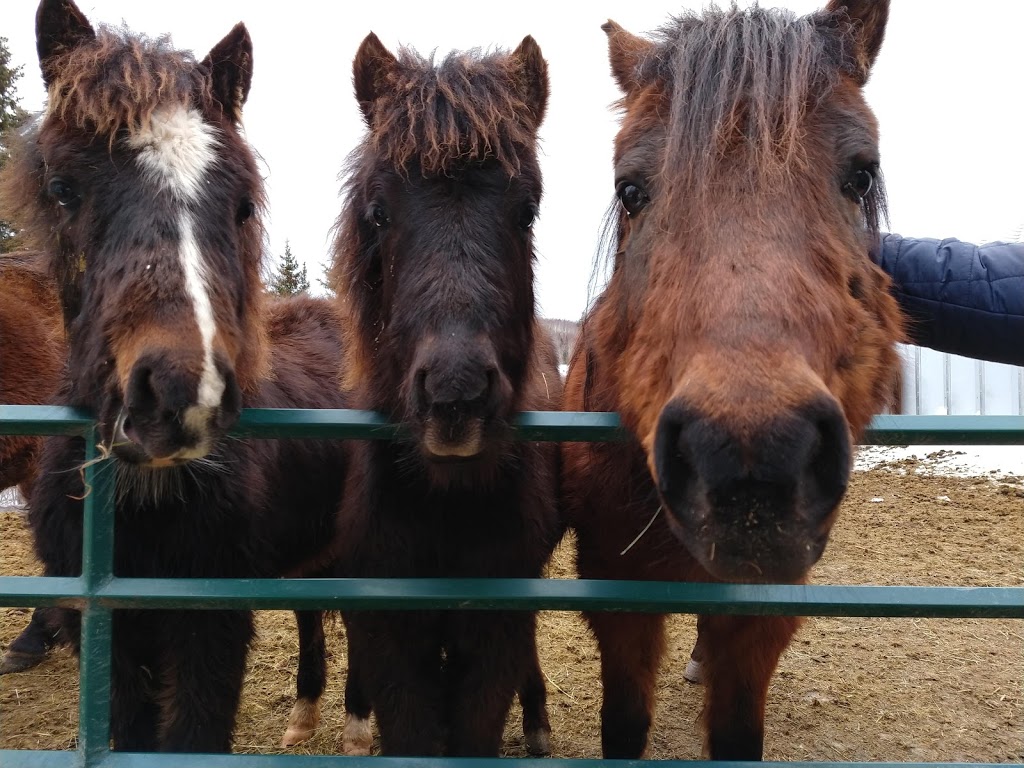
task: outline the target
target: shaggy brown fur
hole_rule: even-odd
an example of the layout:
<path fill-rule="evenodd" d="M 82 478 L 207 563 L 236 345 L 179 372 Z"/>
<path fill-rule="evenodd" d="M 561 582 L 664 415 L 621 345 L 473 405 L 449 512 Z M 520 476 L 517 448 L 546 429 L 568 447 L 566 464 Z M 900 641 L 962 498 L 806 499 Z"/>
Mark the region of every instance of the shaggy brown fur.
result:
<path fill-rule="evenodd" d="M 58 301 L 39 254 L 26 252 L 0 256 L 0 404 L 38 405 L 50 403 L 57 391 L 65 359 L 64 333 Z M 37 437 L 0 435 L 0 489 L 18 486 L 24 498 L 30 494 L 36 473 L 36 462 L 43 439 Z"/>
<path fill-rule="evenodd" d="M 74 48 L 54 58 L 47 68 L 56 75 L 49 86 L 47 111 L 67 123 L 114 141 L 119 130 L 132 137 L 147 125 L 155 109 L 173 104 L 189 106 L 197 93 L 206 99 L 211 99 L 209 80 L 197 69 L 191 54 L 173 48 L 169 37 L 151 39 L 112 27 L 99 27 L 94 44 Z"/>
<path fill-rule="evenodd" d="M 372 81 L 356 75 L 357 98 L 364 107 L 371 151 L 384 162 L 407 173 L 416 170 L 424 175 L 444 174 L 456 166 L 493 159 L 511 174 L 520 171 L 520 153 L 533 142 L 533 135 L 543 118 L 543 111 L 530 83 L 523 80 L 523 64 L 514 57 L 499 53 L 484 55 L 474 51 L 450 53 L 438 65 L 409 48 L 399 50 L 397 66 L 375 68 Z M 384 60 L 384 55 L 375 46 L 367 55 Z"/>
<path fill-rule="evenodd" d="M 825 11 L 800 19 L 785 11 L 726 9 L 679 17 L 652 40 L 636 37 L 610 21 L 607 25 L 612 72 L 622 88 L 625 116 L 615 144 L 615 175 L 620 201 L 612 278 L 586 319 L 566 385 L 566 410 L 618 410 L 633 439 L 621 445 L 565 445 L 563 453 L 565 510 L 578 534 L 578 566 L 582 578 L 801 582 L 825 546 L 850 470 L 850 444 L 891 396 L 898 366 L 894 343 L 901 338 L 900 318 L 886 277 L 867 257 L 884 205 L 878 168 L 878 127 L 859 90 L 881 42 L 888 4 L 880 0 L 833 0 Z M 796 618 L 708 616 L 701 621 L 707 683 L 704 719 L 710 756 L 717 759 L 760 759 L 766 691 L 777 660 L 797 628 Z M 664 649 L 662 616 L 588 615 L 601 649 L 603 682 L 602 737 L 606 757 L 636 758 L 644 751 L 653 708 L 657 669 Z"/>

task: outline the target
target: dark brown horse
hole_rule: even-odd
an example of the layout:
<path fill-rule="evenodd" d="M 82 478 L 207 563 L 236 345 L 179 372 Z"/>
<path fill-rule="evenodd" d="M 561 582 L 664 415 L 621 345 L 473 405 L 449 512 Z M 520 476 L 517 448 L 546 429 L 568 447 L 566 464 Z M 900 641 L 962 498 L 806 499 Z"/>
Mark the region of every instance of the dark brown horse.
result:
<path fill-rule="evenodd" d="M 353 453 L 341 516 L 342 572 L 347 575 L 386 577 L 537 577 L 563 531 L 556 507 L 557 454 L 553 446 L 511 441 L 508 424 L 518 410 L 551 408 L 561 395 L 556 360 L 534 314 L 532 225 L 542 191 L 535 145 L 548 94 L 547 66 L 536 43 L 529 37 L 512 53 L 453 53 L 437 64 L 405 49 L 394 57 L 372 33 L 361 45 L 354 62 L 355 91 L 369 130 L 354 156 L 336 240 L 333 276 L 353 328 L 346 371 L 355 384 L 357 406 L 379 410 L 409 426 L 409 440 L 359 444 Z M 350 680 L 367 698 L 361 710 L 350 701 L 348 709 L 364 718 L 367 704 L 375 710 L 385 754 L 497 755 L 510 700 L 527 679 L 536 681 L 535 615 L 530 612 L 352 612 L 345 614 L 350 652 Z M 526 731 L 547 728 L 524 717 Z M 534 695 L 544 697 L 543 684 L 530 686 Z"/>
<path fill-rule="evenodd" d="M 115 572 L 121 576 L 268 577 L 290 572 L 319 554 L 334 532 L 344 460 L 341 444 L 324 441 L 237 441 L 225 437 L 243 406 L 344 407 L 338 363 L 344 357 L 340 317 L 332 303 L 301 298 L 287 302 L 267 302 L 261 280 L 263 187 L 252 151 L 238 130 L 252 76 L 252 46 L 245 28 L 238 24 L 201 62 L 159 40 L 106 28 L 95 31 L 71 0 L 42 0 L 37 16 L 38 52 L 50 99 L 45 114 L 5 170 L 2 199 L 4 216 L 23 224 L 28 241 L 45 253 L 60 296 L 68 342 L 68 372 L 55 401 L 96 412 L 103 443 L 118 459 L 99 470 L 118 472 Z M 229 750 L 252 624 L 250 611 L 114 612 L 112 734 L 116 749 L 219 751 Z M 36 549 L 49 575 L 76 575 L 81 569 L 82 525 L 82 441 L 54 437 L 45 443 L 29 508 Z M 78 637 L 78 613 L 67 611 L 61 619 L 69 637 Z"/>
<path fill-rule="evenodd" d="M 66 356 L 65 335 L 59 300 L 41 254 L 18 252 L 0 258 L 0 404 L 49 404 L 56 397 Z M 325 647 L 320 612 L 297 612 L 300 645 L 297 680 L 297 701 L 283 740 L 283 746 L 291 746 L 312 736 L 319 718 L 318 703 L 326 683 Z M 0 663 L 0 674 L 24 671 L 42 662 L 51 648 L 64 639 L 59 632 L 59 615 L 52 609 L 38 609 L 33 612 L 30 623 L 7 648 Z M 24 498 L 30 497 L 37 471 L 38 456 L 43 442 L 42 438 L 0 435 L 0 491 L 16 486 Z M 279 322 L 288 322 L 290 313 L 286 310 L 272 314 Z M 287 337 L 287 328 L 269 331 L 272 337 Z"/>
<path fill-rule="evenodd" d="M 578 566 L 581 577 L 699 581 L 800 583 L 823 552 L 849 477 L 852 443 L 889 396 L 898 362 L 893 344 L 901 336 L 900 320 L 885 277 L 868 259 L 882 208 L 877 125 L 861 93 L 883 38 L 889 3 L 879 0 L 833 0 L 825 10 L 800 19 L 784 11 L 729 9 L 680 16 L 649 40 L 608 22 L 611 69 L 623 92 L 624 119 L 615 143 L 615 183 L 619 206 L 611 281 L 588 315 L 566 386 L 567 410 L 619 411 L 632 439 L 621 445 L 567 445 L 563 453 L 565 511 L 578 533 Z M 706 746 L 713 759 L 761 759 L 768 680 L 800 622 L 792 617 L 708 616 L 703 620 Z M 606 757 L 636 758 L 644 752 L 653 709 L 656 676 L 665 647 L 663 615 L 594 613 L 587 617 L 600 645 L 603 683 L 602 742 Z"/>

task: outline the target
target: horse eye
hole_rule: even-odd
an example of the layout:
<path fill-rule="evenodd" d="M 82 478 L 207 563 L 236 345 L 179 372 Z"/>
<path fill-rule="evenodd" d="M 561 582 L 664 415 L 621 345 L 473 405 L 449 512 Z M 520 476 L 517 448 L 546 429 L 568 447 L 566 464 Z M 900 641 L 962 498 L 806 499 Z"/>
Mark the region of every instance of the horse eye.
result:
<path fill-rule="evenodd" d="M 59 205 L 69 210 L 74 210 L 79 206 L 81 199 L 71 183 L 66 180 L 59 177 L 54 177 L 48 184 L 47 188 L 48 194 L 56 200 Z"/>
<path fill-rule="evenodd" d="M 518 225 L 523 230 L 528 230 L 532 228 L 537 216 L 537 206 L 532 203 L 524 205 L 520 213 Z"/>
<path fill-rule="evenodd" d="M 853 172 L 843 187 L 848 196 L 856 202 L 861 202 L 870 192 L 873 187 L 875 176 L 871 169 L 861 168 Z"/>
<path fill-rule="evenodd" d="M 251 200 L 247 199 L 240 204 L 237 214 L 237 221 L 239 225 L 243 224 L 253 216 L 255 212 L 255 205 Z"/>
<path fill-rule="evenodd" d="M 370 213 L 372 221 L 377 228 L 385 228 L 390 222 L 390 218 L 384 208 L 378 204 L 374 204 Z"/>
<path fill-rule="evenodd" d="M 635 184 L 628 182 L 621 182 L 617 188 L 617 194 L 623 207 L 629 216 L 633 216 L 645 207 L 649 200 L 648 196 L 643 189 Z"/>

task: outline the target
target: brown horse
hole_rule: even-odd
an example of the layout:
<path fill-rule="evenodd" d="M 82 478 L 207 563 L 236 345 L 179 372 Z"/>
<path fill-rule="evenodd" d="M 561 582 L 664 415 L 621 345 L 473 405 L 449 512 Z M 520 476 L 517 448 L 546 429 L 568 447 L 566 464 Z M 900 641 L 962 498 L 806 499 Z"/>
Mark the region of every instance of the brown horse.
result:
<path fill-rule="evenodd" d="M 66 354 L 59 301 L 39 253 L 20 252 L 0 257 L 0 404 L 40 405 L 51 402 L 58 388 Z M 37 664 L 58 640 L 58 625 L 49 609 L 34 610 L 29 626 L 7 647 L 0 665 L 0 674 L 22 671 Z M 37 473 L 37 463 L 43 440 L 39 437 L 0 435 L 0 490 L 17 487 L 23 498 L 30 497 Z"/>
<path fill-rule="evenodd" d="M 353 327 L 345 369 L 356 385 L 355 403 L 406 423 L 412 435 L 401 441 L 358 444 L 352 456 L 340 523 L 341 561 L 344 575 L 387 577 L 537 577 L 563 531 L 556 505 L 557 455 L 554 445 L 514 442 L 507 426 L 517 410 L 553 407 L 560 396 L 557 360 L 534 314 L 532 225 L 542 191 L 535 143 L 548 96 L 547 67 L 537 44 L 529 37 L 512 53 L 453 53 L 437 64 L 405 49 L 394 57 L 372 33 L 362 43 L 354 62 L 355 91 L 369 131 L 353 156 L 345 206 L 339 219 L 332 275 Z M 533 612 L 350 612 L 345 615 L 350 653 L 350 680 L 367 697 L 361 712 L 350 700 L 348 710 L 364 718 L 369 705 L 376 712 L 384 754 L 497 755 L 508 709 L 517 688 L 543 698 L 544 685 L 523 685 L 538 679 Z M 546 725 L 523 718 L 528 737 Z"/>
<path fill-rule="evenodd" d="M 252 45 L 245 27 L 239 24 L 201 61 L 158 40 L 108 28 L 95 31 L 71 0 L 42 0 L 37 16 L 37 47 L 49 98 L 47 110 L 5 169 L 2 187 L 3 215 L 22 224 L 27 241 L 45 253 L 60 296 L 68 342 L 68 372 L 55 401 L 96 412 L 103 444 L 117 459 L 100 470 L 117 472 L 115 572 L 123 576 L 202 577 L 269 577 L 291 572 L 316 556 L 333 534 L 346 458 L 338 441 L 238 441 L 225 437 L 243 406 L 345 408 L 338 365 L 344 354 L 340 317 L 333 303 L 304 299 L 268 303 L 261 280 L 263 187 L 253 153 L 239 132 L 240 115 L 251 84 Z M 118 750 L 228 751 L 253 622 L 250 611 L 122 611 L 114 612 L 112 736 Z M 29 511 L 36 549 L 49 576 L 80 573 L 82 546 L 82 441 L 51 437 L 44 445 Z M 61 622 L 69 637 L 78 638 L 78 613 L 65 610 Z"/>
<path fill-rule="evenodd" d="M 57 389 L 65 358 L 64 333 L 58 299 L 38 253 L 19 252 L 0 257 L 0 404 L 40 405 L 50 402 Z M 36 476 L 36 465 L 42 440 L 38 437 L 1 435 L 0 440 L 0 490 L 17 486 L 24 497 L 30 495 Z"/>
<path fill-rule="evenodd" d="M 800 19 L 785 11 L 730 8 L 680 16 L 651 40 L 634 36 L 612 22 L 606 23 L 612 71 L 623 92 L 624 118 L 615 143 L 615 184 L 619 202 L 611 280 L 587 316 L 566 386 L 566 409 L 619 412 L 631 438 L 622 445 L 565 445 L 563 484 L 566 514 L 578 534 L 578 566 L 581 577 L 800 584 L 825 547 L 851 469 L 851 445 L 888 397 L 898 363 L 893 343 L 901 337 L 901 323 L 885 277 L 868 259 L 884 204 L 880 182 L 877 125 L 860 92 L 882 42 L 889 4 L 881 0 L 833 0 L 825 10 Z M 709 616 L 703 620 L 706 748 L 714 759 L 761 759 L 766 697 L 771 674 L 800 622 L 793 617 Z M 603 684 L 602 741 L 606 757 L 636 758 L 644 752 L 653 709 L 656 674 L 665 648 L 663 615 L 593 613 L 587 617 L 600 645 Z"/>

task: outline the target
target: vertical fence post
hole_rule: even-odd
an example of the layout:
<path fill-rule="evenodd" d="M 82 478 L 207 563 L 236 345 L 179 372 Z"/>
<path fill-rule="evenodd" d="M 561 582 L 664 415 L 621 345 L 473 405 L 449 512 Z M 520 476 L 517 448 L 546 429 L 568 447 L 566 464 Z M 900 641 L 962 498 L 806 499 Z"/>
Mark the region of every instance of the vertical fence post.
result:
<path fill-rule="evenodd" d="M 112 611 L 98 604 L 97 591 L 112 577 L 114 532 L 115 490 L 116 475 L 112 461 L 97 461 L 100 438 L 97 427 L 94 423 L 85 433 L 85 485 L 82 576 L 87 597 L 82 612 L 80 670 L 79 735 L 78 749 L 85 766 L 95 765 L 110 750 L 110 720 Z"/>

